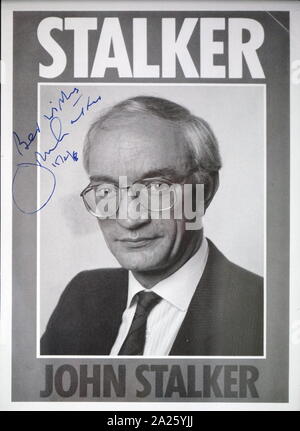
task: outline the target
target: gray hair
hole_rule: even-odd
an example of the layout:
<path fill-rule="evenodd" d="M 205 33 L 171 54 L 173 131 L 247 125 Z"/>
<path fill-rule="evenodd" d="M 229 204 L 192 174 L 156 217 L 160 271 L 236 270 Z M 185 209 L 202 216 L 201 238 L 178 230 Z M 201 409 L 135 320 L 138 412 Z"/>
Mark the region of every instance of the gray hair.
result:
<path fill-rule="evenodd" d="M 212 130 L 207 122 L 201 118 L 192 115 L 188 109 L 178 104 L 168 100 L 156 97 L 148 96 L 140 96 L 127 99 L 113 106 L 98 118 L 91 126 L 86 137 L 83 152 L 83 161 L 85 169 L 88 173 L 89 161 L 89 152 L 95 132 L 105 128 L 108 122 L 126 116 L 130 116 L 140 114 L 150 114 L 166 121 L 180 128 L 187 146 L 193 167 L 198 167 L 200 171 L 195 174 L 195 179 L 203 181 L 209 176 L 211 177 L 217 175 L 222 164 L 217 140 Z"/>

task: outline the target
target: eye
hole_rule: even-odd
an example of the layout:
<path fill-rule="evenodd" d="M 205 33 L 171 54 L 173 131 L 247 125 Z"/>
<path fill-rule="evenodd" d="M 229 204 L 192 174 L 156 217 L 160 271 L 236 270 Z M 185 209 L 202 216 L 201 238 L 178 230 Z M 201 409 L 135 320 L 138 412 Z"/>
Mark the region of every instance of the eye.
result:
<path fill-rule="evenodd" d="M 169 190 L 169 184 L 166 183 L 161 181 L 155 181 L 157 182 L 153 182 L 147 187 L 149 187 L 151 192 L 156 193 L 160 193 L 165 192 Z"/>
<path fill-rule="evenodd" d="M 97 198 L 106 198 L 115 197 L 116 193 L 116 189 L 114 185 L 110 184 L 102 184 L 95 188 L 95 194 Z"/>

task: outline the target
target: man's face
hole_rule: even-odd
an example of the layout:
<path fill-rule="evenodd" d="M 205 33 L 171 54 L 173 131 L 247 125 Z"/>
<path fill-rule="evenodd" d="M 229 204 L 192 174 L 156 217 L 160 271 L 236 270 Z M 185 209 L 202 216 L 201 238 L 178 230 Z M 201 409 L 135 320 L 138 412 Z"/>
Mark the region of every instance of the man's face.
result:
<path fill-rule="evenodd" d="M 183 137 L 177 128 L 165 121 L 150 115 L 137 114 L 136 116 L 112 121 L 102 130 L 95 132 L 89 155 L 89 174 L 92 181 L 97 181 L 103 178 L 110 179 L 118 184 L 120 176 L 126 176 L 128 185 L 138 180 L 155 176 L 156 172 L 172 171 L 180 176 L 185 175 L 189 168 L 186 148 L 183 144 Z M 108 246 L 123 268 L 139 272 L 144 272 L 166 270 L 176 265 L 188 243 L 195 234 L 185 230 L 185 221 L 177 219 L 151 219 L 151 212 L 147 219 L 141 219 L 131 218 L 129 209 L 127 219 L 98 219 L 98 221 Z M 124 204 L 125 199 L 122 199 L 120 205 Z"/>

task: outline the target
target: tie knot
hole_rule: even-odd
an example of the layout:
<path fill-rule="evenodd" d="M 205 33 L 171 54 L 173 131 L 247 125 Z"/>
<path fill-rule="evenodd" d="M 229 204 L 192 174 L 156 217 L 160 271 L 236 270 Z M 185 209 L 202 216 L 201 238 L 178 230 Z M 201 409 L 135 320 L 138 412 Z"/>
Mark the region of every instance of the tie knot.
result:
<path fill-rule="evenodd" d="M 142 291 L 137 294 L 138 300 L 138 307 L 142 307 L 147 314 L 149 314 L 152 309 L 162 298 L 154 292 Z"/>

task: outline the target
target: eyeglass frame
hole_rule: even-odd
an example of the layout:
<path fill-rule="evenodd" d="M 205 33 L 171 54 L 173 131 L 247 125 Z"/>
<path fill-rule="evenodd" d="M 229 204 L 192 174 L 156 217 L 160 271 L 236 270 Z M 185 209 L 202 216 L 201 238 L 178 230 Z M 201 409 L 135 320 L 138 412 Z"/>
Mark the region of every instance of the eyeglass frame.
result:
<path fill-rule="evenodd" d="M 187 174 L 183 177 L 182 181 L 174 183 L 174 182 L 164 177 L 159 177 L 141 178 L 135 181 L 130 185 L 119 187 L 118 185 L 114 186 L 119 190 L 130 190 L 135 184 L 142 183 L 145 181 L 150 181 L 158 180 L 165 183 L 169 185 L 182 185 L 186 184 L 186 179 L 199 170 L 199 167 L 194 167 L 189 170 Z M 87 193 L 100 185 L 100 183 L 92 185 L 91 183 L 86 187 L 84 188 L 80 194 L 80 196 L 83 200 L 85 206 L 88 212 L 92 215 L 97 218 L 101 218 L 101 216 L 97 215 L 91 208 L 85 198 L 86 193 Z M 175 204 L 174 201 L 173 205 L 168 208 L 161 210 L 152 210 L 149 208 L 144 208 L 149 210 L 147 212 L 157 212 L 162 211 L 173 208 Z M 118 213 L 121 201 L 121 199 L 119 196 L 119 202 L 116 209 L 116 214 Z M 106 184 L 114 184 L 108 182 Z"/>

